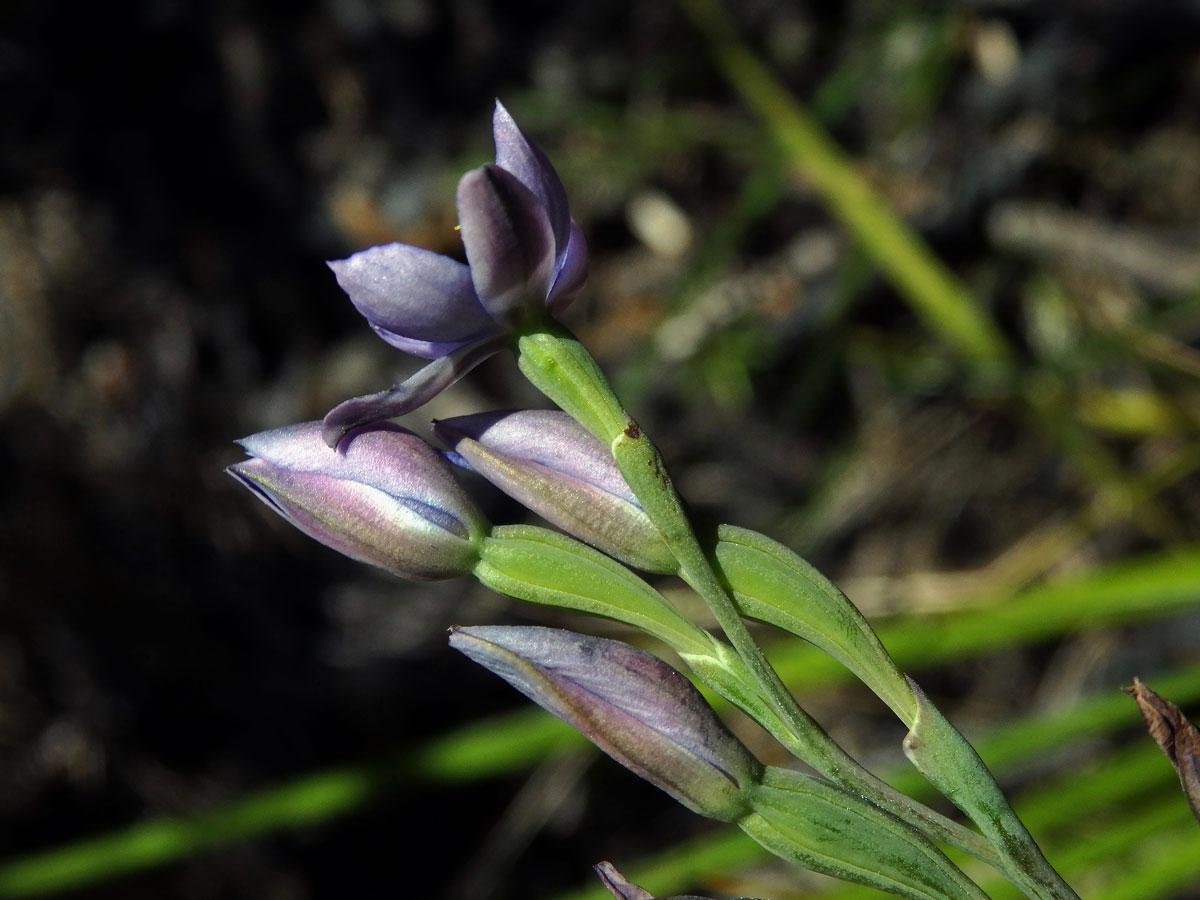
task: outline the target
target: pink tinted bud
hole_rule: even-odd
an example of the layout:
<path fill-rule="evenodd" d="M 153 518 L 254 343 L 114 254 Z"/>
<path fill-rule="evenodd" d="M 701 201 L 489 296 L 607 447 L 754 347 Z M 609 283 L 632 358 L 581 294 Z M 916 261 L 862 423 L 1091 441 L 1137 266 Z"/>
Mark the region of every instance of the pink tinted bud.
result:
<path fill-rule="evenodd" d="M 548 711 L 576 728 L 607 754 L 694 811 L 722 821 L 735 821 L 748 813 L 747 793 L 762 777 L 763 767 L 720 721 L 693 685 L 682 675 L 651 654 L 621 642 L 542 627 L 484 626 L 452 629 L 451 645 L 505 680 Z"/>
<path fill-rule="evenodd" d="M 545 410 L 525 410 L 468 415 L 434 422 L 434 432 L 470 467 L 506 493 L 569 534 L 634 567 L 655 573 L 675 573 L 679 566 L 656 527 L 650 521 L 619 472 L 608 448 L 565 412 Z"/>
<path fill-rule="evenodd" d="M 352 431 L 332 450 L 321 437 L 321 422 L 308 422 L 256 434 L 239 442 L 252 458 L 232 465 L 226 470 L 275 511 L 310 536 L 353 559 L 375 565 L 401 577 L 418 580 L 441 580 L 469 574 L 477 559 L 476 546 L 489 529 L 487 523 L 440 455 L 414 434 L 394 425 L 382 424 Z"/>

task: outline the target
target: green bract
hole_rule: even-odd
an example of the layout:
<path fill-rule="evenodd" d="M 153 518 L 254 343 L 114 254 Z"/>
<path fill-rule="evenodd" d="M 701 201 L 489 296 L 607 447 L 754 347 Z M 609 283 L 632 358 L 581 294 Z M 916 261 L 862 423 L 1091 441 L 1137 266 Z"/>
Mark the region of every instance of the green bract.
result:
<path fill-rule="evenodd" d="M 813 870 L 918 900 L 986 900 L 986 895 L 959 870 L 921 833 L 901 820 L 824 781 L 787 770 L 768 767 L 761 782 L 750 791 L 750 803 L 755 813 L 739 822 L 743 830 L 774 853 Z"/>

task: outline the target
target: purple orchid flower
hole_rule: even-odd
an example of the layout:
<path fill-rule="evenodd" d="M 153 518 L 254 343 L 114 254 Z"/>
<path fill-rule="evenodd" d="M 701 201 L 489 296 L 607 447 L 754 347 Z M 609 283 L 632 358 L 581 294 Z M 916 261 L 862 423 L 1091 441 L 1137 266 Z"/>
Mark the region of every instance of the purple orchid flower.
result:
<path fill-rule="evenodd" d="M 469 574 L 477 560 L 477 546 L 489 529 L 488 523 L 453 475 L 446 461 L 418 436 L 389 422 L 347 433 L 332 454 L 322 439 L 320 422 L 307 422 L 259 433 L 238 441 L 251 457 L 226 469 L 269 507 L 306 534 L 349 557 L 411 580 L 441 580 Z"/>
<path fill-rule="evenodd" d="M 395 243 L 374 247 L 329 264 L 340 285 L 379 336 L 398 349 L 434 361 L 402 383 L 381 392 L 348 400 L 333 409 L 324 419 L 323 435 L 332 447 L 353 427 L 404 414 L 422 405 L 508 344 L 512 329 L 529 315 L 559 314 L 586 283 L 589 256 L 581 228 L 571 219 L 564 187 L 546 156 L 526 137 L 498 100 L 493 117 L 496 162 L 466 173 L 458 184 L 456 202 L 467 264 L 416 246 Z"/>

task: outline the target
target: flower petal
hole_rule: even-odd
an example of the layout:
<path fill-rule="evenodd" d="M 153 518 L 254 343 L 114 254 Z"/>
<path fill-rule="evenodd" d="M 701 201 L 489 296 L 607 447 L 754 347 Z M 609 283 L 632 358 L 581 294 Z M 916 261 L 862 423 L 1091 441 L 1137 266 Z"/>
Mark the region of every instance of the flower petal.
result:
<path fill-rule="evenodd" d="M 654 900 L 652 895 L 639 886 L 628 881 L 622 873 L 610 862 L 602 861 L 593 867 L 604 885 L 617 900 Z"/>
<path fill-rule="evenodd" d="M 377 326 L 371 326 L 376 334 L 391 346 L 413 356 L 431 360 L 437 360 L 500 330 L 489 318 L 489 327 L 483 331 L 462 340 L 448 342 L 424 341 L 398 335 Z"/>
<path fill-rule="evenodd" d="M 539 464 L 554 471 L 595 486 L 640 509 L 640 505 L 614 463 L 610 450 L 567 413 L 557 410 L 517 410 L 479 413 L 435 421 L 435 432 L 451 445 L 461 437 L 470 438 L 494 453 Z"/>
<path fill-rule="evenodd" d="M 569 236 L 570 220 L 567 195 L 557 172 L 542 151 L 527 138 L 501 103 L 497 100 L 493 117 L 493 127 L 496 152 L 496 164 L 512 174 L 535 195 L 545 208 L 549 218 L 555 239 L 556 257 L 561 258 Z"/>
<path fill-rule="evenodd" d="M 544 304 L 555 268 L 554 239 L 544 206 L 516 177 L 498 166 L 487 165 L 464 175 L 457 186 L 457 205 L 462 236 L 476 292 L 484 308 L 497 320 L 503 320 L 516 311 L 536 304 L 540 309 Z"/>
<path fill-rule="evenodd" d="M 547 300 L 547 305 L 553 315 L 560 313 L 584 286 L 588 278 L 589 256 L 586 239 L 580 226 L 572 220 L 570 224 L 570 235 L 564 251 L 559 258 L 557 272 Z"/>
<path fill-rule="evenodd" d="M 384 391 L 358 397 L 342 402 L 326 415 L 322 424 L 322 433 L 325 443 L 334 448 L 354 428 L 402 415 L 422 406 L 505 346 L 505 336 L 496 334 L 460 348 L 448 355 L 432 362 L 405 380 Z"/>
<path fill-rule="evenodd" d="M 248 455 L 262 460 L 274 467 L 296 471 L 321 472 L 337 462 L 330 455 L 330 448 L 320 440 L 320 423 L 313 421 L 293 424 L 257 433 L 236 441 Z"/>
<path fill-rule="evenodd" d="M 467 266 L 448 257 L 411 245 L 394 243 L 370 248 L 328 264 L 354 305 L 384 339 L 406 351 L 434 359 L 447 347 L 452 349 L 488 330 L 494 324 L 476 296 Z"/>
<path fill-rule="evenodd" d="M 442 455 L 411 431 L 394 424 L 384 422 L 345 434 L 333 451 L 323 439 L 321 422 L 312 421 L 290 425 L 251 435 L 237 442 L 250 456 L 276 473 L 285 472 L 326 477 L 337 481 L 362 484 L 403 503 L 446 530 L 465 538 L 476 515 L 473 502 L 449 475 Z"/>

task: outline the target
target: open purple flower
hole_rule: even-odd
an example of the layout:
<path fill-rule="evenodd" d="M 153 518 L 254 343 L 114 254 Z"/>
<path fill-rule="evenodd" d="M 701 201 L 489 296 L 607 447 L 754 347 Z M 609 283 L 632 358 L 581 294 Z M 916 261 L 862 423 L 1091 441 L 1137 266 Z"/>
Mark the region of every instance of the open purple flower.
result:
<path fill-rule="evenodd" d="M 513 327 L 530 314 L 559 313 L 585 284 L 589 257 L 581 229 L 570 217 L 564 186 L 544 154 L 523 134 L 505 108 L 497 101 L 493 118 L 496 161 L 466 173 L 459 182 L 456 199 L 467 264 L 416 246 L 395 243 L 374 247 L 329 264 L 341 286 L 378 335 L 398 349 L 434 361 L 407 380 L 385 391 L 345 401 L 324 417 L 323 435 L 331 446 L 353 427 L 399 415 L 417 408 L 506 345 Z"/>
<path fill-rule="evenodd" d="M 256 434 L 239 441 L 251 458 L 232 465 L 226 470 L 276 512 L 311 537 L 356 560 L 378 566 L 398 576 L 416 580 L 440 580 L 469 574 L 477 559 L 477 546 L 490 527 L 440 455 L 415 434 L 387 422 L 346 435 L 334 453 L 323 443 L 319 422 L 306 422 Z"/>

